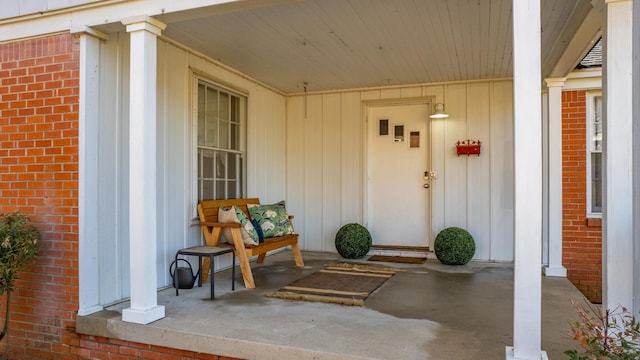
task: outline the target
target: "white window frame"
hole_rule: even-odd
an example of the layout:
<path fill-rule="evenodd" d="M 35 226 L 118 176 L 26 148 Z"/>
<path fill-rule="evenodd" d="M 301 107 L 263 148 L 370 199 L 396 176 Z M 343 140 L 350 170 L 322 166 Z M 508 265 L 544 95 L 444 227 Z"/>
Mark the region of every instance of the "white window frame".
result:
<path fill-rule="evenodd" d="M 239 97 L 244 98 L 244 103 L 241 109 L 239 136 L 240 148 L 237 152 L 241 154 L 240 174 L 242 183 L 241 186 L 241 196 L 246 197 L 247 187 L 247 152 L 246 148 L 247 138 L 247 117 L 249 97 L 248 94 L 228 86 L 205 75 L 201 72 L 193 71 L 191 93 L 192 112 L 191 117 L 192 139 L 191 141 L 192 145 L 191 157 L 192 165 L 191 180 L 192 188 L 193 214 L 194 221 L 197 221 L 198 216 L 195 205 L 199 202 L 199 182 L 198 175 L 199 165 L 198 120 L 198 88 L 200 83 L 203 82 L 211 86 L 232 94 Z"/>
<path fill-rule="evenodd" d="M 591 154 L 595 152 L 602 153 L 602 148 L 599 150 L 594 149 L 594 141 L 593 143 L 595 113 L 596 111 L 594 101 L 595 97 L 600 97 L 602 99 L 602 91 L 588 91 L 586 94 L 587 109 L 586 107 L 586 124 L 587 128 L 586 135 L 586 187 L 587 191 L 586 195 L 587 217 L 590 218 L 602 218 L 602 211 L 598 212 L 594 212 L 592 209 L 592 167 Z M 602 112 L 599 116 L 602 122 Z"/>

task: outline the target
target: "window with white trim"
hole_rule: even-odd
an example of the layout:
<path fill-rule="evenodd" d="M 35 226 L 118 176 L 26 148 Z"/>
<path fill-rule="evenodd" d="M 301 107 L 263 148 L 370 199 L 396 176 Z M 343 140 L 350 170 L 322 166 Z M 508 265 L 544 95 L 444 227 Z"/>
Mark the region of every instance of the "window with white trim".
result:
<path fill-rule="evenodd" d="M 602 97 L 600 92 L 587 93 L 587 216 L 599 217 L 602 216 L 603 181 L 602 177 L 603 173 L 602 158 L 603 133 L 602 132 Z"/>
<path fill-rule="evenodd" d="M 245 196 L 245 153 L 244 146 L 246 139 L 244 128 L 246 121 L 246 97 L 224 88 L 199 79 L 198 83 L 197 120 L 197 172 L 198 201 L 205 199 L 218 199 L 241 198 Z"/>

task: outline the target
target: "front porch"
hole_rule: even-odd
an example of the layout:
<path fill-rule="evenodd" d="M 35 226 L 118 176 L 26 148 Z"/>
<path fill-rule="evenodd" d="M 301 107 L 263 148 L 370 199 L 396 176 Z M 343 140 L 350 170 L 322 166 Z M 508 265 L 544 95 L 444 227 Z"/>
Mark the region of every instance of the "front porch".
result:
<path fill-rule="evenodd" d="M 230 269 L 215 274 L 215 300 L 209 300 L 209 284 L 190 290 L 182 290 L 178 298 L 173 287 L 158 292 L 158 304 L 166 307 L 166 317 L 147 325 L 122 322 L 121 310 L 130 307 L 128 301 L 88 316 L 78 316 L 76 332 L 192 351 L 249 359 L 504 359 L 505 347 L 513 344 L 513 265 L 506 263 L 473 262 L 461 267 L 444 266 L 434 259 L 419 265 L 368 262 L 367 264 L 398 267 L 405 270 L 392 278 L 367 299 L 364 307 L 357 307 L 266 298 L 264 294 L 315 271 L 328 262 L 341 262 L 339 255 L 330 253 L 304 252 L 305 268 L 296 268 L 290 253 L 286 251 L 268 257 L 263 265 L 252 263 L 257 288 L 249 291 L 243 287 L 240 275 L 236 271 L 236 290 L 231 292 Z M 542 277 L 542 347 L 551 359 L 563 359 L 562 351 L 575 347 L 566 334 L 569 321 L 576 318 L 570 300 L 582 301 L 583 296 L 566 278 Z"/>

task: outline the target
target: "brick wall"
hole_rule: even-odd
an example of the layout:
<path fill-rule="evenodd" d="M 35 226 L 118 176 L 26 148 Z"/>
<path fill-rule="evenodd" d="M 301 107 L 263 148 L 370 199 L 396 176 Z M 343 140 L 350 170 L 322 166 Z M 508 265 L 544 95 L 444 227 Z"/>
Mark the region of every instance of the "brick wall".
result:
<path fill-rule="evenodd" d="M 563 173 L 563 264 L 567 269 L 569 279 L 591 302 L 602 303 L 602 254 L 601 219 L 587 219 L 587 173 L 586 134 L 587 130 L 586 107 L 586 91 L 564 91 L 562 95 L 563 149 L 562 153 Z"/>
<path fill-rule="evenodd" d="M 78 194 L 78 44 L 71 36 L 57 36 L 0 45 L 0 175 L 0 212 L 19 211 L 28 214 L 42 233 L 39 254 L 34 266 L 22 273 L 11 298 L 10 338 L 12 350 L 23 355 L 28 347 L 31 359 L 52 350 L 52 343 L 58 342 L 74 328 L 73 311 L 77 311 L 78 289 L 77 235 L 78 230 L 77 198 Z M 4 309 L 5 297 L 1 299 Z M 4 310 L 1 315 L 4 324 Z"/>
<path fill-rule="evenodd" d="M 14 290 L 11 295 L 10 336 L 10 359 L 223 359 L 216 355 L 209 355 L 76 334 L 74 330 L 78 303 L 78 143 L 79 79 L 79 40 L 73 35 L 66 34 L 0 44 L 0 212 L 20 211 L 29 215 L 42 234 L 39 253 L 34 265 L 20 274 Z M 0 298 L 0 324 L 4 324 L 6 294 Z M 6 337 L 0 344 L 0 355 L 5 352 Z"/>

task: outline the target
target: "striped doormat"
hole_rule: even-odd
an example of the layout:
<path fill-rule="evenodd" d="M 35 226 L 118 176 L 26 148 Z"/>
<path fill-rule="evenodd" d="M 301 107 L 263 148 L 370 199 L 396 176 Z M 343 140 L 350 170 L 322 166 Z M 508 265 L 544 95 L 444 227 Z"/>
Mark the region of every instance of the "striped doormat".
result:
<path fill-rule="evenodd" d="M 422 264 L 426 261 L 426 257 L 417 257 L 395 256 L 377 255 L 373 255 L 367 260 L 370 261 L 386 262 L 399 263 Z"/>
<path fill-rule="evenodd" d="M 396 273 L 403 270 L 398 269 L 357 264 L 342 263 L 338 264 L 328 264 L 322 269 L 303 278 L 297 280 L 287 285 L 275 292 L 264 294 L 268 297 L 285 299 L 333 303 L 347 305 L 362 306 L 368 296 Z"/>

